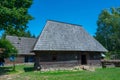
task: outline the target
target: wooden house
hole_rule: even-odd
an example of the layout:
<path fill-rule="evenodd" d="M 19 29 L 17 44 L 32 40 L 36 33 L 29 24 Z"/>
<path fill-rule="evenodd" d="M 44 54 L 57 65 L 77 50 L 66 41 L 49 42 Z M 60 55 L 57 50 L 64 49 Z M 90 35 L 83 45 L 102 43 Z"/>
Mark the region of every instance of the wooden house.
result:
<path fill-rule="evenodd" d="M 36 55 L 32 52 L 31 52 L 35 43 L 37 39 L 35 38 L 19 37 L 15 36 L 6 36 L 6 39 L 10 41 L 16 48 L 18 51 L 18 56 L 16 58 L 16 63 L 20 63 L 29 62 L 34 62 L 34 55 Z M 6 61 L 6 63 L 10 63 L 9 57 L 8 59 L 6 59 L 5 63 Z"/>
<path fill-rule="evenodd" d="M 35 68 L 41 68 L 39 67 L 45 68 L 47 66 L 55 65 L 55 63 L 57 67 L 71 67 L 77 65 L 100 65 L 101 53 L 104 53 L 108 51 L 95 39 L 91 36 L 90 35 L 90 34 L 86 32 L 82 26 L 78 25 L 61 22 L 54 21 L 48 20 L 46 24 L 37 41 L 36 42 L 32 52 L 36 53 L 35 54 Z"/>

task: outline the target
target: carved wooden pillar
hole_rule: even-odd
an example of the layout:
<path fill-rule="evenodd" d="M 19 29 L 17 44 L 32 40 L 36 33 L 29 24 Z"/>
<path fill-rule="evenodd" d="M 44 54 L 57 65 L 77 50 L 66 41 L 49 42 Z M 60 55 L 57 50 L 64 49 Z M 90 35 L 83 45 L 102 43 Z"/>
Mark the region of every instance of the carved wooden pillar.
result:
<path fill-rule="evenodd" d="M 34 69 L 37 70 L 41 70 L 40 59 L 39 53 L 35 53 L 35 58 Z"/>

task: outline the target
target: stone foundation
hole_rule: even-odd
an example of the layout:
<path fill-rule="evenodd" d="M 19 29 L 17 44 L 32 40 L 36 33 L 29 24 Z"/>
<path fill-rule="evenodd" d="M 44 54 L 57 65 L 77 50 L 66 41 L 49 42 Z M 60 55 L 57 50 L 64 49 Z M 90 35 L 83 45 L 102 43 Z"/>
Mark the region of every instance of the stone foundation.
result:
<path fill-rule="evenodd" d="M 42 69 L 53 68 L 58 68 L 62 67 L 66 68 L 69 67 L 73 67 L 80 64 L 78 64 L 78 61 L 61 61 L 59 62 L 43 62 L 39 63 L 41 64 Z"/>

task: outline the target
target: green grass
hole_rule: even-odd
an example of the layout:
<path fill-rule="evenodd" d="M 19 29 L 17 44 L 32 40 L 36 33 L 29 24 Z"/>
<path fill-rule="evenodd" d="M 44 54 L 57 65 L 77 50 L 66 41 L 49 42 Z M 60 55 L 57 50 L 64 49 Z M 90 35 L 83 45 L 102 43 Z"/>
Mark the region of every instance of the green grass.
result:
<path fill-rule="evenodd" d="M 20 66 L 16 66 L 16 71 L 14 73 L 12 72 L 7 73 L 11 75 L 15 74 L 15 76 L 12 76 L 12 80 L 120 80 L 120 68 L 113 68 L 99 69 L 101 68 L 97 69 L 96 70 L 95 72 L 85 71 L 51 71 L 45 72 L 37 71 L 33 71 L 33 70 L 32 66 L 34 65 L 18 65 Z"/>

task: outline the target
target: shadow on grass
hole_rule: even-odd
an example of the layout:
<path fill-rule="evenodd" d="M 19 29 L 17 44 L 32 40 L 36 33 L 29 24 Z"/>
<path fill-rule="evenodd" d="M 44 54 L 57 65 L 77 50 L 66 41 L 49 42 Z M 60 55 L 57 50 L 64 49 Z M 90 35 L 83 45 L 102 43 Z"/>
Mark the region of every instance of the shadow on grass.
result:
<path fill-rule="evenodd" d="M 24 70 L 25 72 L 29 72 L 34 71 L 34 67 L 25 67 Z"/>
<path fill-rule="evenodd" d="M 0 75 L 4 75 L 9 73 L 12 72 L 13 72 L 13 68 L 11 67 L 0 67 Z"/>

